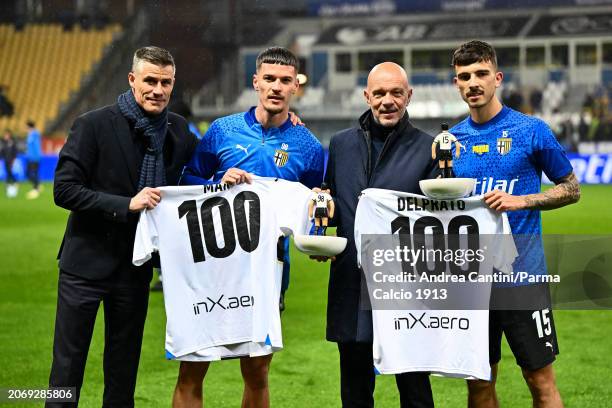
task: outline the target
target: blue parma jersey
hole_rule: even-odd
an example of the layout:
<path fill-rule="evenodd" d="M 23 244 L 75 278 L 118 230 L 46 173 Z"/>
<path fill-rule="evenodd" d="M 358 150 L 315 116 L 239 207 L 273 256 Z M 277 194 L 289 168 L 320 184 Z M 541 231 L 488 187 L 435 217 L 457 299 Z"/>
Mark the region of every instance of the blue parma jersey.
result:
<path fill-rule="evenodd" d="M 291 181 L 298 181 L 310 188 L 321 185 L 323 177 L 324 155 L 322 146 L 313 134 L 304 126 L 293 126 L 289 119 L 278 128 L 264 129 L 255 117 L 255 109 L 253 106 L 249 111 L 224 117 L 214 121 L 200 142 L 192 158 L 185 168 L 181 180 L 181 184 L 205 184 L 218 183 L 229 168 L 236 167 L 259 176 L 276 177 Z"/>
<path fill-rule="evenodd" d="M 41 135 L 39 131 L 35 129 L 32 130 L 27 133 L 26 146 L 26 157 L 28 161 L 40 161 L 42 153 L 41 148 Z"/>
<path fill-rule="evenodd" d="M 572 167 L 563 150 L 550 129 L 542 120 L 526 115 L 504 106 L 496 116 L 484 124 L 478 124 L 469 117 L 456 125 L 450 131 L 464 147 L 459 158 L 455 158 L 453 166 L 456 176 L 477 179 L 474 194 L 479 195 L 497 188 L 515 196 L 540 193 L 542 171 L 554 182 L 572 173 Z M 519 270 L 524 268 L 534 274 L 541 274 L 546 272 L 541 246 L 541 219 L 539 210 L 508 211 L 508 218 L 515 239 L 526 240 L 524 246 L 517 242 L 519 249 Z M 524 264 L 528 259 L 530 266 Z"/>
<path fill-rule="evenodd" d="M 293 126 L 289 119 L 278 128 L 264 129 L 255 117 L 255 107 L 252 107 L 249 111 L 220 118 L 214 121 L 199 143 L 193 156 L 185 168 L 179 183 L 184 185 L 211 184 L 220 182 L 226 171 L 233 167 L 241 169 L 262 177 L 275 177 L 291 181 L 298 181 L 310 188 L 319 187 L 323 180 L 324 166 L 324 151 L 318 139 L 304 126 Z M 287 288 L 289 281 L 289 238 L 284 240 L 284 257 L 282 292 Z"/>

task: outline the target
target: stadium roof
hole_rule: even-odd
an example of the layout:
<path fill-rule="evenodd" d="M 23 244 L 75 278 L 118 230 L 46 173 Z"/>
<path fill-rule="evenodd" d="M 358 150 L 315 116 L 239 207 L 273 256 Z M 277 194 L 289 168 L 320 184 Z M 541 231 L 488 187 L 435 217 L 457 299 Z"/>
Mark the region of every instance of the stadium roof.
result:
<path fill-rule="evenodd" d="M 416 19 L 412 17 L 401 18 L 386 18 L 383 23 L 381 19 L 375 19 L 364 25 L 362 20 L 346 20 L 327 27 L 318 38 L 316 45 L 328 45 L 351 46 L 374 44 L 429 42 L 455 40 L 465 40 L 473 38 L 497 39 L 521 37 L 527 38 L 534 37 L 585 36 L 585 37 L 612 36 L 612 12 L 610 13 L 578 13 L 522 15 L 510 15 L 506 13 L 496 16 L 491 15 L 471 16 L 437 17 Z"/>
<path fill-rule="evenodd" d="M 516 37 L 529 21 L 530 17 L 490 17 L 485 19 L 481 18 L 463 19 L 451 19 L 423 22 L 394 22 L 390 23 L 365 25 L 359 22 L 339 24 L 333 26 L 324 31 L 317 41 L 317 45 L 329 44 L 350 45 L 414 41 L 428 41 L 479 38 Z"/>
<path fill-rule="evenodd" d="M 576 36 L 583 35 L 587 36 L 608 35 L 612 34 L 612 13 L 594 13 L 590 14 L 583 14 L 556 16 L 544 16 L 539 19 L 529 32 L 528 36 L 544 36 L 548 37 L 555 36 Z"/>

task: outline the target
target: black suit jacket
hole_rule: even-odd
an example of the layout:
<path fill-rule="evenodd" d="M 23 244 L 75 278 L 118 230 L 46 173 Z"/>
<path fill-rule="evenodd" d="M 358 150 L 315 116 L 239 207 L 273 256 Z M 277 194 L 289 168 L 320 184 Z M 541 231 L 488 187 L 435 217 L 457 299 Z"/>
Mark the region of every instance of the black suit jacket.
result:
<path fill-rule="evenodd" d="M 89 279 L 104 279 L 121 267 L 130 267 L 138 215 L 128 212 L 131 197 L 136 195 L 140 169 L 146 147 L 142 136 L 136 134 L 130 124 L 121 114 L 117 104 L 89 112 L 77 118 L 71 129 L 66 143 L 60 153 L 54 181 L 54 199 L 56 204 L 71 211 L 58 257 L 60 270 Z M 198 140 L 188 129 L 188 125 L 184 117 L 169 112 L 168 120 L 169 124 L 163 150 L 167 184 L 176 186 L 184 165 L 191 157 Z"/>

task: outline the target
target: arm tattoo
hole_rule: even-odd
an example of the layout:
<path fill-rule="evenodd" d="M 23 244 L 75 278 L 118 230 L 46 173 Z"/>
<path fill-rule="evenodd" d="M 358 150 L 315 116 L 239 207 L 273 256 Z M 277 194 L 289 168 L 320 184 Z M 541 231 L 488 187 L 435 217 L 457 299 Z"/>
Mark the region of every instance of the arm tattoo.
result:
<path fill-rule="evenodd" d="M 547 210 L 559 208 L 563 206 L 577 202 L 580 197 L 580 185 L 574 173 L 573 172 L 558 181 L 554 187 L 544 192 L 536 194 L 532 194 L 525 196 L 528 210 L 529 209 Z"/>

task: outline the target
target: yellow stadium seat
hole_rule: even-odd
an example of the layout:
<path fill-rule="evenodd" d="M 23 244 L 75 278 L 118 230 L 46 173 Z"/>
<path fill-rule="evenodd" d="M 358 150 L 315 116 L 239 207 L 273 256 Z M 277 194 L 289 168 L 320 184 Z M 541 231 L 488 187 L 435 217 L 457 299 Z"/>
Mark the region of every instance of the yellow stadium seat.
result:
<path fill-rule="evenodd" d="M 77 27 L 72 32 L 64 32 L 60 24 L 28 24 L 23 31 L 17 32 L 11 24 L 0 24 L 0 85 L 5 86 L 8 99 L 14 104 L 15 112 L 12 118 L 0 118 L 0 128 L 9 128 L 18 133 L 25 132 L 25 121 L 30 118 L 36 120 L 38 127 L 42 129 L 58 114 L 61 104 L 69 100 L 72 93 L 77 92 L 84 77 L 102 57 L 104 50 L 112 41 L 114 34 L 121 30 L 119 25 L 112 25 L 102 30 L 84 31 Z"/>

